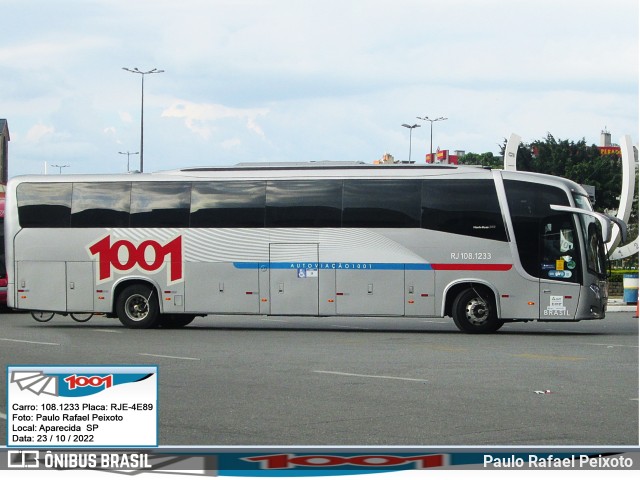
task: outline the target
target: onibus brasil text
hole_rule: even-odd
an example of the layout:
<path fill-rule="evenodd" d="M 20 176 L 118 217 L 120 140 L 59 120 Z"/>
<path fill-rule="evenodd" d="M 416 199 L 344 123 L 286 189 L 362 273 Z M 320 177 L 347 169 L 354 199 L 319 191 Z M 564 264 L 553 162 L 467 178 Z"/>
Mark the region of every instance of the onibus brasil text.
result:
<path fill-rule="evenodd" d="M 146 453 L 103 453 L 99 454 L 89 453 L 60 453 L 47 451 L 44 457 L 44 464 L 45 468 L 86 468 L 117 469 L 121 468 L 148 469 L 152 468 Z"/>

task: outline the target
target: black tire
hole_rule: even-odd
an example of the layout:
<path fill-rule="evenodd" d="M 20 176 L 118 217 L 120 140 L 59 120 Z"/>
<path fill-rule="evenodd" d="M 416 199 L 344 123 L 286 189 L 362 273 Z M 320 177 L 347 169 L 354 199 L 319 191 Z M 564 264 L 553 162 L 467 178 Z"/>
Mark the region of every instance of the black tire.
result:
<path fill-rule="evenodd" d="M 134 284 L 125 288 L 119 295 L 116 302 L 116 312 L 120 321 L 124 326 L 135 329 L 153 328 L 158 324 L 160 317 L 157 295 L 154 289 L 147 285 L 139 284 Z"/>
<path fill-rule="evenodd" d="M 467 333 L 491 333 L 495 332 L 502 327 L 505 322 L 497 318 L 497 314 L 494 302 L 490 295 L 482 294 L 481 290 L 474 288 L 469 288 L 458 294 L 453 303 L 452 310 L 452 314 L 454 322 L 461 331 Z"/>
<path fill-rule="evenodd" d="M 93 314 L 94 313 L 82 313 L 76 312 L 70 314 L 71 318 L 77 322 L 82 323 L 86 322 L 92 318 Z"/>
<path fill-rule="evenodd" d="M 174 328 L 180 328 L 185 326 L 191 323 L 195 319 L 196 315 L 184 314 L 164 314 L 160 316 L 159 323 L 160 327 L 169 329 Z"/>
<path fill-rule="evenodd" d="M 42 311 L 31 311 L 31 316 L 37 321 L 42 323 L 47 322 L 51 320 L 55 314 L 54 312 Z"/>

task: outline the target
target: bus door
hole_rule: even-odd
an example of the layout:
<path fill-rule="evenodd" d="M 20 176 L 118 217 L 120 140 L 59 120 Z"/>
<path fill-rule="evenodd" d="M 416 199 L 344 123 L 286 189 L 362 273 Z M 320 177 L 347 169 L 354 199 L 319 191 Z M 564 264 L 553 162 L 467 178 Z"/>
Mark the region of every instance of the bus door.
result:
<path fill-rule="evenodd" d="M 274 243 L 269 245 L 269 262 L 270 314 L 275 315 L 319 315 L 319 277 L 320 271 L 318 261 L 318 244 L 278 244 Z"/>
<path fill-rule="evenodd" d="M 541 237 L 539 299 L 540 320 L 550 320 L 573 319 L 576 313 L 579 297 L 581 278 L 581 259 L 580 261 L 578 238 L 572 213 L 563 213 L 544 218 L 541 223 Z"/>

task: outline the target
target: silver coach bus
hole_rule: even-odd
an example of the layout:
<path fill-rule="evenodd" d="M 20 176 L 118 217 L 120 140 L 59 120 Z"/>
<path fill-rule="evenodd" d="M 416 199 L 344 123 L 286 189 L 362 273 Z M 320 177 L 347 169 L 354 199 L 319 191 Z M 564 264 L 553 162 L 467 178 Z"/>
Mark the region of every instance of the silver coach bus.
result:
<path fill-rule="evenodd" d="M 127 328 L 183 327 L 199 316 L 217 314 L 323 316 L 384 316 L 451 317 L 462 332 L 484 333 L 497 331 L 506 321 L 573 321 L 604 318 L 607 301 L 607 289 L 604 245 L 611 236 L 611 219 L 592 210 L 586 191 L 573 181 L 547 175 L 456 166 L 378 165 L 314 162 L 194 168 L 148 174 L 23 176 L 9 180 L 6 203 L 6 250 L 9 306 L 21 310 L 101 313 L 118 318 Z"/>

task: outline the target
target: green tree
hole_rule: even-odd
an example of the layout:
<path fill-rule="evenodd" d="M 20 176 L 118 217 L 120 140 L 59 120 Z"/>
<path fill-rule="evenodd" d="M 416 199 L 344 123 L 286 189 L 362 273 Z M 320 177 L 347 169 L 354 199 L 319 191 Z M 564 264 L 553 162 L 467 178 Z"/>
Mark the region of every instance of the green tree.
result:
<path fill-rule="evenodd" d="M 459 164 L 466 165 L 477 165 L 485 167 L 496 168 L 502 168 L 503 164 L 503 158 L 496 156 L 491 152 L 487 152 L 482 154 L 467 153 L 458 159 Z"/>
<path fill-rule="evenodd" d="M 566 178 L 583 185 L 592 185 L 595 189 L 596 200 L 595 204 L 597 211 L 617 210 L 622 179 L 622 161 L 617 155 L 601 155 L 598 147 L 594 145 L 588 146 L 584 139 L 575 142 L 567 140 L 556 140 L 550 133 L 545 139 L 527 144 L 521 144 L 518 150 L 517 163 L 518 170 L 550 174 Z M 502 149 L 503 156 L 506 145 L 506 139 Z"/>

